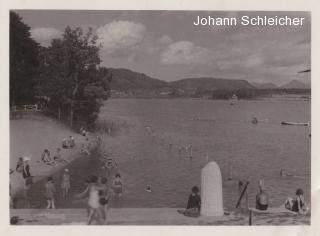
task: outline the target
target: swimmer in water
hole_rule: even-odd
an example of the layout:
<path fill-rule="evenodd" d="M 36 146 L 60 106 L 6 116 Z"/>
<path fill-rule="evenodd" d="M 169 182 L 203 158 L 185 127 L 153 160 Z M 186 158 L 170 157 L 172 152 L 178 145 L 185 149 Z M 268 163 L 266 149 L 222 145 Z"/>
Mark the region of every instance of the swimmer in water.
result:
<path fill-rule="evenodd" d="M 152 192 L 152 190 L 150 186 L 147 186 L 146 191 L 150 193 Z"/>

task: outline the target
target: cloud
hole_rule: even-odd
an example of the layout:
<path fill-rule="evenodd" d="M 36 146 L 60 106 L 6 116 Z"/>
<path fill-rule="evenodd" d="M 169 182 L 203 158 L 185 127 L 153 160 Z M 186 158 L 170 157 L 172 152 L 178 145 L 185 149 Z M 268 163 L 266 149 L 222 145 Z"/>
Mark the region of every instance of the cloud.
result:
<path fill-rule="evenodd" d="M 210 64 L 212 61 L 212 55 L 211 51 L 203 47 L 199 46 L 197 46 L 193 43 L 189 41 L 179 41 L 170 44 L 167 49 L 162 52 L 160 56 L 160 62 L 163 64 L 168 64 L 191 65 L 203 65 Z"/>
<path fill-rule="evenodd" d="M 120 57 L 124 57 L 128 56 L 132 54 L 140 47 L 143 42 L 146 33 L 146 29 L 144 25 L 140 23 L 137 23 L 129 21 L 124 21 L 114 21 L 105 25 L 101 27 L 97 28 L 97 34 L 99 38 L 99 42 L 103 45 L 103 52 L 110 55 Z"/>
<path fill-rule="evenodd" d="M 51 42 L 51 40 L 55 38 L 59 38 L 62 36 L 63 32 L 55 28 L 48 28 L 42 27 L 44 28 L 34 28 L 30 30 L 32 38 L 36 40 L 38 42 L 43 46 L 49 46 Z"/>

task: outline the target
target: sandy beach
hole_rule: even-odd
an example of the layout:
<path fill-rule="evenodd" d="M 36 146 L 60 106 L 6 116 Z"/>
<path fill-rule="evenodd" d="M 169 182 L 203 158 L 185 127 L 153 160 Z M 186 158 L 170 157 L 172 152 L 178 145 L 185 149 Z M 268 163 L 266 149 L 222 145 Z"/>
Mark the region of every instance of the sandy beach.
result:
<path fill-rule="evenodd" d="M 15 171 L 10 176 L 10 182 L 13 195 L 20 195 L 23 188 L 24 181 L 21 173 L 15 172 L 16 165 L 19 157 L 27 156 L 31 158 L 30 164 L 31 172 L 35 185 L 44 180 L 51 175 L 56 175 L 69 164 L 60 163 L 53 166 L 45 164 L 41 161 L 41 155 L 44 149 L 48 149 L 51 154 L 51 159 L 54 155 L 57 148 L 61 148 L 61 151 L 61 157 L 70 163 L 81 156 L 80 151 L 82 144 L 86 143 L 85 138 L 59 122 L 45 116 L 39 114 L 35 116 L 33 114 L 22 119 L 15 119 L 10 121 L 10 169 Z M 62 149 L 61 146 L 63 137 L 68 139 L 71 134 L 75 138 L 76 146 L 72 149 Z M 45 190 L 43 189 L 40 193 L 41 193 Z"/>

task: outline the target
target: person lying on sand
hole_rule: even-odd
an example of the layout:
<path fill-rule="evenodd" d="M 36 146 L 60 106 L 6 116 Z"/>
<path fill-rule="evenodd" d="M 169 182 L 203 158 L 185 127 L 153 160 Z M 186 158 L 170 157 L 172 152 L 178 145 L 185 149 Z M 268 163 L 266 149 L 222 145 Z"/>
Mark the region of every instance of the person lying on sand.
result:
<path fill-rule="evenodd" d="M 186 216 L 191 217 L 196 217 L 200 216 L 201 200 L 199 193 L 199 189 L 197 186 L 193 186 L 191 190 L 191 195 L 190 193 L 186 209 L 184 210 L 178 210 L 178 212 Z"/>
<path fill-rule="evenodd" d="M 54 163 L 56 164 L 60 163 L 63 164 L 67 164 L 70 162 L 68 161 L 67 160 L 62 158 L 61 153 L 61 149 L 59 148 L 57 148 L 56 153 L 53 158 Z"/>
<path fill-rule="evenodd" d="M 300 214 L 307 214 L 309 209 L 308 208 L 307 204 L 304 198 L 304 194 L 303 190 L 299 188 L 296 192 L 296 198 L 294 199 L 289 197 L 285 202 L 285 208 L 291 211 L 296 212 Z"/>

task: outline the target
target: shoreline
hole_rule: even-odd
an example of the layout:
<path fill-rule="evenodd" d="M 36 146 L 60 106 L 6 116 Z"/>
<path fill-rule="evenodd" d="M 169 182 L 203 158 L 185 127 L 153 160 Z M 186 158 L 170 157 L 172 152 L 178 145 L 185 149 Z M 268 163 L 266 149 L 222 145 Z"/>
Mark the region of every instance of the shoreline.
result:
<path fill-rule="evenodd" d="M 249 216 L 245 214 L 233 212 L 228 215 L 212 217 L 206 217 L 202 216 L 195 218 L 185 216 L 177 213 L 178 208 L 109 208 L 107 225 L 190 225 L 218 225 L 249 226 Z M 17 225 L 86 225 L 86 216 L 87 214 L 85 209 L 74 209 L 31 209 L 26 210 L 20 209 L 15 209 L 10 211 L 10 217 L 17 216 L 20 220 Z M 254 214 L 252 218 L 252 225 L 280 225 L 284 226 L 293 225 L 310 225 L 310 216 L 292 215 L 289 213 L 282 213 L 272 214 L 264 213 L 262 214 Z"/>

